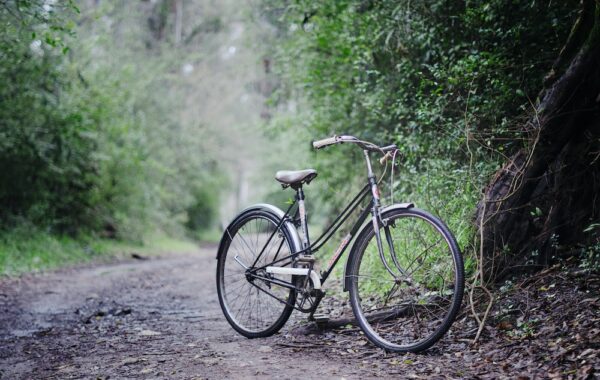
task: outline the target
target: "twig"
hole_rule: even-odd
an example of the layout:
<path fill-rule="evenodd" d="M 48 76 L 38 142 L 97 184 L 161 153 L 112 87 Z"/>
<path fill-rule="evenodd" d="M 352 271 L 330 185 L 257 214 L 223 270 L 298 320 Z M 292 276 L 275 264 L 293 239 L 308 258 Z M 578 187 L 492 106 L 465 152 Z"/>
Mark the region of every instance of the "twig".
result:
<path fill-rule="evenodd" d="M 486 197 L 484 194 L 482 216 L 480 219 L 480 243 L 478 268 L 473 282 L 469 294 L 470 303 L 472 312 L 479 326 L 478 327 L 476 335 L 472 342 L 473 345 L 478 341 L 490 311 L 493 304 L 493 296 L 485 285 L 483 264 L 484 260 L 484 248 L 483 244 L 484 234 L 484 219 L 487 203 Z M 484 314 L 481 320 L 475 309 L 474 299 L 473 301 L 474 292 L 477 287 L 481 289 L 489 296 L 489 301 Z M 479 277 L 480 285 L 476 285 Z"/>
<path fill-rule="evenodd" d="M 489 290 L 485 287 L 484 286 L 480 286 L 480 288 L 486 292 L 490 299 L 487 307 L 478 329 L 477 333 L 472 343 L 473 344 L 475 344 L 478 340 L 482 331 L 490 311 L 493 304 L 493 296 Z"/>
<path fill-rule="evenodd" d="M 145 352 L 140 355 L 145 356 L 157 356 L 172 355 L 179 354 L 182 352 L 180 351 L 172 351 L 170 352 Z"/>
<path fill-rule="evenodd" d="M 322 347 L 322 345 L 312 344 L 305 344 L 297 345 L 299 344 L 294 344 L 279 342 L 280 343 L 276 343 L 276 345 L 285 347 L 294 348 L 309 348 Z"/>

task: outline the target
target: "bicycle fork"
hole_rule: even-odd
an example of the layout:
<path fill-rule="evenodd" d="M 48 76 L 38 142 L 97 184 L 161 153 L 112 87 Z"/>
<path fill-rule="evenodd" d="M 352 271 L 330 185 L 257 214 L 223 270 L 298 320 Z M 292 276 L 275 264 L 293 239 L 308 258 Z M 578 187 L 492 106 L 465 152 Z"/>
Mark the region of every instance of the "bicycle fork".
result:
<path fill-rule="evenodd" d="M 370 159 L 368 155 L 368 151 L 364 150 L 364 154 L 367 164 L 368 178 L 373 198 L 372 208 L 371 212 L 372 216 L 372 221 L 379 255 L 382 262 L 387 271 L 392 275 L 397 283 L 399 280 L 397 275 L 389 265 L 385 257 L 385 253 L 379 226 L 382 225 L 385 233 L 385 237 L 389 248 L 390 255 L 395 266 L 402 275 L 407 275 L 401 267 L 397 259 L 391 233 L 386 221 L 381 218 L 380 209 L 380 194 L 375 176 L 372 170 Z"/>

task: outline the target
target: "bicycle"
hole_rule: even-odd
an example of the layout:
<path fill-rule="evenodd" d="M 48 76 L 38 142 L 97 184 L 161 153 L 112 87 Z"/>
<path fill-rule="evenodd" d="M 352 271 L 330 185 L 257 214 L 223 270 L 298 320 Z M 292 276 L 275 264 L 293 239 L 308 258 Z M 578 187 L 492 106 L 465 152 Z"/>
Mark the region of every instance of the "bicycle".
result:
<path fill-rule="evenodd" d="M 335 136 L 311 143 L 316 150 L 340 143 L 357 144 L 363 151 L 367 169 L 367 183 L 347 206 L 312 244 L 309 237 L 303 185 L 307 185 L 318 175 L 314 169 L 277 172 L 275 179 L 285 188 L 292 188 L 297 193 L 286 212 L 272 205 L 259 204 L 246 208 L 226 228 L 220 243 L 217 256 L 217 288 L 220 305 L 227 320 L 238 333 L 249 338 L 266 337 L 276 333 L 287 321 L 294 309 L 308 314 L 311 321 L 322 321 L 325 317 L 314 314 L 325 293 L 321 288 L 354 238 L 342 279 L 344 291 L 349 291 L 351 307 L 361 329 L 372 343 L 388 351 L 405 352 L 418 352 L 429 348 L 445 334 L 454 320 L 462 302 L 464 287 L 464 266 L 461 253 L 453 235 L 441 220 L 409 203 L 394 204 L 386 207 L 381 206 L 377 179 L 373 172 L 369 152 L 382 153 L 381 164 L 395 158 L 398 148 L 394 145 L 381 147 L 354 136 Z M 370 205 L 362 209 L 357 220 L 333 254 L 325 270 L 317 273 L 314 256 L 370 194 Z M 370 223 L 364 223 L 370 214 Z"/>

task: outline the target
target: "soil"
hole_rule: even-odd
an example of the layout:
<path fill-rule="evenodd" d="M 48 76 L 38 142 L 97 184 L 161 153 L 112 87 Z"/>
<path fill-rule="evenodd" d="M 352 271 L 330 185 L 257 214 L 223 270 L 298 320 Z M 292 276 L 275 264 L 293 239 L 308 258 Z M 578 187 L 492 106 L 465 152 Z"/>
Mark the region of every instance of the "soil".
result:
<path fill-rule="evenodd" d="M 478 326 L 465 299 L 462 313 L 448 334 L 435 346 L 422 354 L 398 354 L 386 353 L 367 342 L 358 328 L 349 323 L 335 329 L 319 328 L 306 322 L 302 314 L 296 313 L 280 333 L 270 338 L 249 340 L 235 333 L 222 315 L 215 291 L 215 247 L 205 247 L 194 253 L 73 268 L 47 273 L 0 279 L 0 379 L 74 378 L 111 379 L 122 378 L 281 378 L 318 378 L 357 379 L 386 377 L 403 378 L 566 378 L 591 379 L 600 374 L 600 277 L 597 272 L 572 267 L 568 269 L 550 268 L 536 275 L 512 280 L 494 291 L 495 302 L 478 343 L 472 344 Z M 335 321 L 348 317 L 347 294 L 334 290 L 322 307 Z M 475 294 L 475 307 L 482 313 L 486 306 L 485 297 Z"/>

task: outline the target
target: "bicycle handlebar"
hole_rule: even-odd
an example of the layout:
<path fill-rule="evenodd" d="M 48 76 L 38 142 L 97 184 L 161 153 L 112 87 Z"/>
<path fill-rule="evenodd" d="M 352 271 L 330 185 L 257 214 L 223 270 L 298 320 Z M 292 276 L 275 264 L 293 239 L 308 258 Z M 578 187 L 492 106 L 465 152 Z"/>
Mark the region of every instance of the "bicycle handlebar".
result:
<path fill-rule="evenodd" d="M 391 157 L 390 152 L 397 150 L 397 146 L 393 144 L 387 146 L 381 147 L 369 142 L 361 140 L 353 136 L 346 135 L 338 136 L 334 135 L 334 136 L 320 140 L 313 141 L 312 145 L 314 149 L 321 149 L 331 145 L 347 142 L 348 143 L 355 143 L 363 149 L 373 152 L 384 153 L 385 155 L 380 159 L 380 163 L 382 164 Z"/>

